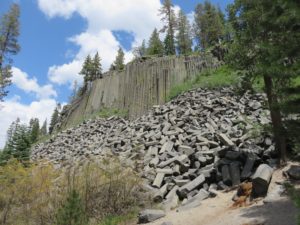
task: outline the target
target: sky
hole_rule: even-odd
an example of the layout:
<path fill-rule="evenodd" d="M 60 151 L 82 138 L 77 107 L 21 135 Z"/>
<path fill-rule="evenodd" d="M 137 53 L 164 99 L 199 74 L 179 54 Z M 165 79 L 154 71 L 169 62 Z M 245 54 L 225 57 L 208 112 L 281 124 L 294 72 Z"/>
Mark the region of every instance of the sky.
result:
<path fill-rule="evenodd" d="M 41 124 L 45 119 L 49 122 L 53 111 L 57 103 L 66 104 L 72 91 L 72 86 L 75 80 L 81 84 L 83 78 L 78 75 L 85 57 L 89 54 L 94 55 L 98 50 L 104 71 L 108 69 L 115 57 L 120 45 L 125 51 L 125 61 L 130 61 L 133 56 L 130 49 L 142 43 L 143 38 L 147 40 L 154 28 L 160 28 L 162 25 L 157 11 L 161 6 L 161 0 L 39 0 L 0 0 L 0 16 L 8 11 L 11 3 L 19 3 L 21 11 L 19 44 L 22 50 L 13 58 L 12 79 L 12 85 L 8 88 L 9 93 L 4 102 L 0 104 L 0 148 L 4 147 L 7 129 L 12 122 L 18 118 L 24 123 L 28 123 L 31 118 L 39 118 Z M 194 7 L 199 3 L 203 3 L 204 0 L 172 0 L 176 11 L 182 9 L 192 20 Z M 210 1 L 224 10 L 227 4 L 234 0 Z"/>

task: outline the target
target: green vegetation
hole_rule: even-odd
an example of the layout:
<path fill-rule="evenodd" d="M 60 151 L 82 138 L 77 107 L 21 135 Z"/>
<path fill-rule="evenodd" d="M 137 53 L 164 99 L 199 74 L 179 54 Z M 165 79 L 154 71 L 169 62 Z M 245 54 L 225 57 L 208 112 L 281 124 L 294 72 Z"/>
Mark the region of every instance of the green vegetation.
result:
<path fill-rule="evenodd" d="M 289 183 L 284 183 L 284 185 L 290 197 L 293 201 L 296 207 L 300 210 L 300 194 L 300 190 L 295 188 L 294 185 L 293 185 Z M 298 213 L 297 220 L 297 224 L 300 225 L 300 211 Z"/>
<path fill-rule="evenodd" d="M 20 26 L 19 25 L 20 9 L 17 4 L 13 4 L 10 9 L 8 13 L 4 14 L 0 21 L 0 101 L 3 101 L 3 98 L 7 95 L 8 91 L 4 89 L 11 84 L 11 78 L 12 74 L 11 67 L 12 60 L 11 55 L 15 55 L 19 52 L 20 48 L 17 38 L 18 39 Z"/>
<path fill-rule="evenodd" d="M 141 181 L 132 169 L 121 166 L 118 160 L 110 158 L 111 159 L 98 162 L 88 162 L 84 166 L 74 165 L 69 169 L 62 171 L 55 170 L 51 163 L 41 162 L 37 165 L 33 164 L 29 164 L 25 166 L 17 160 L 11 160 L 4 166 L 0 166 L 0 218 L 1 224 L 11 225 L 24 224 L 36 225 L 41 224 L 48 225 L 79 225 L 90 224 L 86 221 L 90 220 L 94 224 L 115 224 L 120 221 L 132 219 L 141 199 L 140 190 Z"/>
<path fill-rule="evenodd" d="M 300 20 L 300 8 L 298 2 L 294 0 L 267 0 L 263 1 L 255 0 L 236 0 L 233 4 L 229 6 L 229 21 L 232 25 L 233 31 L 233 40 L 229 47 L 229 53 L 227 57 L 227 63 L 236 69 L 243 71 L 243 75 L 250 81 L 256 80 L 264 80 L 263 88 L 267 96 L 276 147 L 281 157 L 281 162 L 285 163 L 287 159 L 287 135 L 288 131 L 292 131 L 290 128 L 286 129 L 284 117 L 294 113 L 299 113 L 300 107 L 286 109 L 285 105 L 299 105 L 300 99 L 294 99 L 286 101 L 289 97 L 291 93 L 299 93 L 300 87 L 291 87 L 291 81 L 298 78 L 300 73 L 299 59 L 300 57 L 299 26 L 296 25 Z M 292 119 L 292 123 L 299 123 L 299 120 Z M 285 115 L 282 113 L 287 109 Z"/>
<path fill-rule="evenodd" d="M 57 216 L 57 225 L 87 225 L 88 223 L 88 219 L 83 207 L 83 203 L 78 192 L 75 190 L 71 190 L 66 199 L 65 202 L 58 211 Z"/>
<path fill-rule="evenodd" d="M 122 48 L 120 47 L 119 47 L 117 55 L 115 60 L 111 66 L 110 69 L 110 71 L 116 70 L 119 71 L 123 70 L 125 67 L 124 60 L 125 62 L 125 54 Z"/>
<path fill-rule="evenodd" d="M 103 219 L 103 221 L 99 224 L 97 225 L 120 225 L 124 224 L 125 225 L 129 223 L 129 222 L 134 220 L 137 216 L 137 214 L 136 210 L 125 215 L 115 216 L 107 216 L 107 217 Z"/>
<path fill-rule="evenodd" d="M 114 108 L 102 108 L 99 112 L 95 114 L 97 116 L 95 117 L 107 118 L 113 116 L 123 117 L 125 117 L 123 118 L 128 117 L 128 112 L 127 110 L 123 110 Z"/>
<path fill-rule="evenodd" d="M 229 67 L 225 65 L 215 70 L 206 71 L 206 72 L 199 74 L 196 78 L 192 80 L 188 80 L 183 83 L 176 86 L 171 89 L 169 93 L 167 98 L 168 100 L 172 99 L 182 93 L 195 88 L 215 88 L 227 86 L 236 85 L 239 81 L 237 73 L 232 69 Z"/>

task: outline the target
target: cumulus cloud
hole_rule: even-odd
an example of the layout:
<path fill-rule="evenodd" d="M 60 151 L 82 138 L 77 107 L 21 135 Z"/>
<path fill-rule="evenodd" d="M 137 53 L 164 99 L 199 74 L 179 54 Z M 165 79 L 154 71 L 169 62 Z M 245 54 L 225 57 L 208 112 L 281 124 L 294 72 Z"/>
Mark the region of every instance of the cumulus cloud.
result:
<path fill-rule="evenodd" d="M 131 33 L 134 37 L 133 46 L 141 43 L 143 39 L 148 39 L 154 28 L 161 28 L 161 22 L 157 12 L 161 6 L 160 0 L 109 0 L 111 1 L 103 0 L 38 0 L 39 7 L 49 18 L 60 17 L 67 19 L 71 17 L 74 13 L 78 13 L 82 18 L 86 20 L 88 25 L 86 31 L 71 38 L 69 40 L 80 47 L 79 51 L 76 55 L 73 60 L 66 64 L 53 66 L 49 68 L 48 75 L 51 81 L 60 84 L 72 83 L 75 80 L 80 79 L 78 75 L 83 61 L 87 54 L 93 54 L 98 51 L 102 59 L 103 69 L 107 70 L 115 57 L 120 44 L 111 31 L 125 31 Z M 132 52 L 125 52 L 125 58 L 127 62 L 132 59 Z"/>
<path fill-rule="evenodd" d="M 0 149 L 4 146 L 6 139 L 6 132 L 10 124 L 19 117 L 22 123 L 28 123 L 31 118 L 38 118 L 41 124 L 48 117 L 48 122 L 54 109 L 56 105 L 56 101 L 53 99 L 42 99 L 38 101 L 34 101 L 29 104 L 21 104 L 19 95 L 7 100 L 1 104 L 0 113 L 0 122 L 1 126 L 0 133 Z"/>
<path fill-rule="evenodd" d="M 12 70 L 12 74 L 13 74 L 12 78 L 12 82 L 19 88 L 27 93 L 34 93 L 38 99 L 45 99 L 51 97 L 56 97 L 57 95 L 56 91 L 54 90 L 52 85 L 48 84 L 43 86 L 39 85 L 36 78 L 29 78 L 28 74 L 25 72 L 19 69 L 20 68 L 13 67 Z"/>

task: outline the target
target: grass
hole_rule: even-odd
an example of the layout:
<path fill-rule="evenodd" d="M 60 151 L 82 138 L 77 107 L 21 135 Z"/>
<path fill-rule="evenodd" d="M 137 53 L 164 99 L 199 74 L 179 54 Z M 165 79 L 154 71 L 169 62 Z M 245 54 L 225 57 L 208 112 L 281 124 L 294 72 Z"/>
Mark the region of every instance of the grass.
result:
<path fill-rule="evenodd" d="M 219 69 L 207 71 L 198 75 L 195 79 L 191 80 L 187 80 L 187 81 L 181 84 L 177 85 L 171 89 L 168 95 L 167 100 L 170 100 L 183 93 L 189 90 L 196 88 L 215 88 L 234 85 L 238 84 L 239 78 L 237 74 L 234 70 L 229 67 L 225 65 L 222 66 L 218 68 Z"/>
<path fill-rule="evenodd" d="M 126 117 L 128 116 L 128 112 L 127 110 L 123 110 L 114 108 L 104 108 L 101 110 L 97 113 L 96 112 L 96 117 L 107 118 L 113 116 Z"/>
<path fill-rule="evenodd" d="M 134 212 L 129 213 L 129 214 L 117 216 L 107 216 L 107 217 L 103 219 L 103 221 L 99 224 L 97 225 L 124 225 L 129 224 L 129 222 L 134 220 L 137 216 L 137 212 L 134 211 Z"/>

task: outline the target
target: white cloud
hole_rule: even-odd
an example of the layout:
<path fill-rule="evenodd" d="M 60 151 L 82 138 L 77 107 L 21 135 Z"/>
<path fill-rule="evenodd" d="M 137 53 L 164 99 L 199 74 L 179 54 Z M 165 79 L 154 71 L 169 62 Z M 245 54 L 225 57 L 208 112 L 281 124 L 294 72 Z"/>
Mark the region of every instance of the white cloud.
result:
<path fill-rule="evenodd" d="M 38 118 L 41 124 L 48 117 L 48 123 L 54 109 L 56 105 L 56 101 L 53 99 L 42 99 L 38 101 L 34 101 L 27 105 L 20 103 L 20 96 L 15 96 L 11 99 L 9 99 L 2 103 L 1 102 L 0 117 L 0 122 L 1 126 L 0 133 L 0 149 L 4 146 L 6 139 L 6 132 L 10 124 L 19 117 L 22 123 L 28 123 L 31 118 Z"/>
<path fill-rule="evenodd" d="M 67 19 L 71 17 L 73 13 L 77 13 L 88 22 L 88 26 L 86 31 L 69 39 L 81 48 L 71 62 L 61 65 L 55 65 L 49 68 L 48 75 L 51 81 L 60 84 L 72 83 L 75 80 L 79 79 L 78 73 L 81 67 L 81 63 L 88 54 L 93 54 L 98 51 L 102 59 L 103 69 L 107 70 L 115 58 L 118 47 L 120 44 L 113 35 L 111 31 L 125 31 L 131 33 L 134 37 L 133 46 L 141 43 L 143 39 L 148 39 L 154 28 L 161 28 L 161 22 L 157 12 L 161 6 L 160 0 L 109 0 L 111 1 L 103 0 L 38 0 L 39 8 L 49 17 L 62 17 Z M 127 63 L 132 57 L 132 52 L 125 52 L 125 58 Z M 176 11 L 179 9 L 176 5 Z"/>
<path fill-rule="evenodd" d="M 26 73 L 19 69 L 20 68 L 13 67 L 12 70 L 12 81 L 17 87 L 21 89 L 27 93 L 34 93 L 38 99 L 45 99 L 51 97 L 56 97 L 57 95 L 56 91 L 54 90 L 52 85 L 49 84 L 42 86 L 39 85 L 36 78 L 34 78 L 30 79 L 27 73 Z"/>
<path fill-rule="evenodd" d="M 82 64 L 82 60 L 73 60 L 72 62 L 58 66 L 56 65 L 50 67 L 48 71 L 48 76 L 50 80 L 51 81 L 58 84 L 66 84 L 68 83 L 73 84 L 73 83 L 76 79 L 80 84 L 82 81 L 82 77 L 79 75 L 77 74 L 80 72 Z"/>

